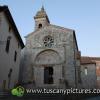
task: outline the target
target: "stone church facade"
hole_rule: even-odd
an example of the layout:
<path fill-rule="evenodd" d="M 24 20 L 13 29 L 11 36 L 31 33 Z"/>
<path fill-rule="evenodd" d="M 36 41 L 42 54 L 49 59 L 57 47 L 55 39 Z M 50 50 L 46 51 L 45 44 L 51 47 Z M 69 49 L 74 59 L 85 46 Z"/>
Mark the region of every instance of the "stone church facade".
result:
<path fill-rule="evenodd" d="M 38 11 L 34 18 L 35 22 L 35 28 L 34 32 L 31 33 L 26 36 L 26 45 L 22 52 L 22 57 L 20 66 L 20 77 L 19 79 L 21 83 L 27 87 L 36 87 L 43 88 L 41 87 L 52 88 L 66 88 L 71 87 L 75 88 L 82 87 L 81 84 L 82 86 L 81 67 L 81 56 L 80 52 L 78 48 L 77 42 L 74 30 L 50 24 L 50 22 L 45 10 L 44 10 L 43 6 L 40 11 Z M 93 86 L 96 84 L 94 80 Z M 94 68 L 93 71 L 95 71 Z"/>

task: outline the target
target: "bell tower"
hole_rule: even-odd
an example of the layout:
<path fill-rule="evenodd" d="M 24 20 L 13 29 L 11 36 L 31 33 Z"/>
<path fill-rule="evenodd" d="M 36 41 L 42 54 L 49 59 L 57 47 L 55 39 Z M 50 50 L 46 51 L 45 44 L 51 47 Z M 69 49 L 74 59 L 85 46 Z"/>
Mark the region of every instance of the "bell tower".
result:
<path fill-rule="evenodd" d="M 46 13 L 46 12 L 43 6 L 42 6 L 41 10 L 37 12 L 34 18 L 35 22 L 35 30 L 37 30 L 46 26 L 49 24 L 50 24 L 50 22 L 47 14 Z"/>

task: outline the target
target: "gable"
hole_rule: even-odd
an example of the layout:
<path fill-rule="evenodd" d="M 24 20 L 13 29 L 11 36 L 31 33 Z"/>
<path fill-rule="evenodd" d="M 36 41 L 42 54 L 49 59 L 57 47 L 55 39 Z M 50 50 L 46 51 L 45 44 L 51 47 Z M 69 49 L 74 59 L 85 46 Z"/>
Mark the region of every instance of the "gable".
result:
<path fill-rule="evenodd" d="M 0 14 L 2 11 L 5 15 L 5 16 L 10 24 L 14 32 L 14 34 L 18 40 L 21 46 L 22 49 L 24 46 L 23 40 L 22 39 L 19 33 L 15 23 L 9 10 L 7 6 L 0 6 Z"/>
<path fill-rule="evenodd" d="M 66 28 L 61 27 L 59 26 L 53 25 L 49 25 L 45 27 L 29 34 L 26 36 L 26 46 L 29 46 L 31 44 L 32 47 L 39 47 L 43 46 L 43 40 L 45 36 L 52 36 L 54 39 L 54 45 L 58 46 L 64 44 L 68 44 L 69 46 L 72 41 L 75 42 L 75 46 L 78 51 L 78 48 L 75 34 L 74 30 Z"/>

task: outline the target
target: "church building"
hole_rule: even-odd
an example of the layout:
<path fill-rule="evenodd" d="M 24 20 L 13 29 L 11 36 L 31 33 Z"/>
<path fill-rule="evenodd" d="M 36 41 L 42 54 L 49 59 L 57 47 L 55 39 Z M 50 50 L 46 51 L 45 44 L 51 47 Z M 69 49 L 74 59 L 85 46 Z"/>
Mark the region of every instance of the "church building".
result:
<path fill-rule="evenodd" d="M 22 84 L 27 87 L 31 87 L 44 88 L 42 87 L 49 88 L 67 88 L 71 87 L 75 88 L 82 87 L 82 83 L 85 76 L 84 77 L 80 77 L 85 73 L 83 72 L 82 74 L 82 72 L 84 68 L 84 60 L 81 69 L 81 54 L 78 48 L 75 32 L 75 30 L 51 24 L 48 16 L 43 6 L 40 11 L 38 11 L 34 17 L 35 25 L 35 30 L 31 33 L 30 33 L 25 37 L 26 39 L 26 43 L 25 47 L 22 52 L 22 55 L 20 67 L 20 79 L 19 79 Z M 96 79 L 92 80 L 94 81 L 91 80 L 93 84 L 92 85 L 94 88 L 96 85 Z M 93 66 L 92 72 L 96 73 L 95 72 L 95 63 Z M 88 80 L 88 79 L 90 76 L 86 79 Z"/>

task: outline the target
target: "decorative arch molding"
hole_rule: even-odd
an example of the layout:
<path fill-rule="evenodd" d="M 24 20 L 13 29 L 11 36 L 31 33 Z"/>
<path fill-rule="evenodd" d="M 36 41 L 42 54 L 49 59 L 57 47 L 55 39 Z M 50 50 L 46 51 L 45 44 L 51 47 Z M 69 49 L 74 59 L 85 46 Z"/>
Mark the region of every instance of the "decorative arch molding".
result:
<path fill-rule="evenodd" d="M 58 52 L 54 50 L 50 49 L 46 49 L 48 50 L 44 50 L 38 53 L 35 58 L 34 63 L 34 64 L 39 65 L 44 65 L 57 64 L 61 62 L 61 58 Z"/>

